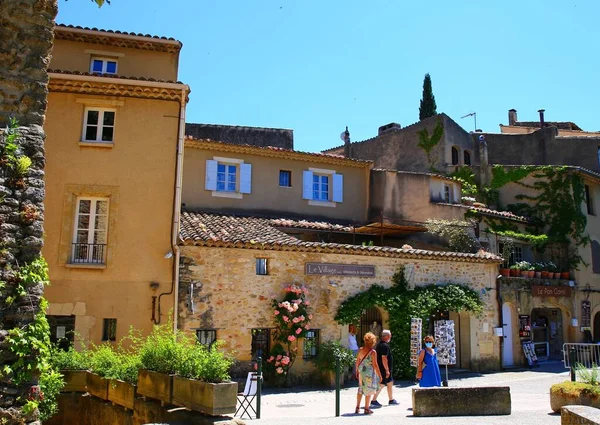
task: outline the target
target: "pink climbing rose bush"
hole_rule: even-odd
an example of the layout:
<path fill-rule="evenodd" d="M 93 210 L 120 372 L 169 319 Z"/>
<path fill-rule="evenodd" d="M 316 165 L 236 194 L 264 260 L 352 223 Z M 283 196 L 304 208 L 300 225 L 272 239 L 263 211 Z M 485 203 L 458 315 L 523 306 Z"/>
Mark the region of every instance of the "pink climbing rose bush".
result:
<path fill-rule="evenodd" d="M 285 288 L 285 294 L 282 300 L 272 299 L 271 304 L 276 325 L 274 333 L 274 338 L 275 344 L 267 361 L 267 367 L 273 371 L 276 375 L 287 376 L 296 358 L 298 351 L 298 344 L 299 340 L 305 337 L 307 332 L 310 328 L 309 324 L 312 316 L 309 311 L 310 304 L 306 298 L 308 291 L 306 287 L 292 284 Z"/>

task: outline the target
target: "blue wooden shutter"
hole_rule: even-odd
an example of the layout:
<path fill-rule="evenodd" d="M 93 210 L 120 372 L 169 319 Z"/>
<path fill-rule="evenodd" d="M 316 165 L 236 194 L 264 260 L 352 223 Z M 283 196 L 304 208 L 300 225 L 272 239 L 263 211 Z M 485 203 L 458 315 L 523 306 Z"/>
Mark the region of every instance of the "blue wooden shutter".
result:
<path fill-rule="evenodd" d="M 336 202 L 343 202 L 343 175 L 339 174 L 333 174 L 333 201 Z"/>
<path fill-rule="evenodd" d="M 215 191 L 217 188 L 217 172 L 218 162 L 214 160 L 206 160 L 206 170 L 205 189 L 208 190 Z"/>
<path fill-rule="evenodd" d="M 303 170 L 303 199 L 313 200 L 313 192 L 312 188 L 313 184 L 313 173 L 314 172 L 305 170 L 304 172 Z"/>
<path fill-rule="evenodd" d="M 251 173 L 252 165 L 243 163 L 240 166 L 240 188 L 239 192 L 245 194 L 251 194 Z"/>

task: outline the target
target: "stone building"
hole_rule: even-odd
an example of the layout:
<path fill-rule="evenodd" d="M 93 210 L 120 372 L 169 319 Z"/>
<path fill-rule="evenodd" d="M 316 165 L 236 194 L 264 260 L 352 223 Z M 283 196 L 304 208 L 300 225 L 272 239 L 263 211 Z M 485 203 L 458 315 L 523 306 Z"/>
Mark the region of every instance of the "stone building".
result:
<path fill-rule="evenodd" d="M 154 323 L 166 323 L 174 304 L 174 291 L 178 260 L 174 254 L 178 231 L 180 200 L 180 178 L 182 165 L 185 113 L 189 87 L 177 80 L 179 55 L 182 44 L 177 40 L 139 34 L 57 25 L 49 73 L 50 80 L 46 124 L 46 188 L 45 209 L 46 235 L 43 253 L 48 262 L 51 285 L 46 290 L 52 339 L 73 339 L 74 332 L 84 340 L 96 343 L 118 340 L 129 332 L 130 325 L 147 333 Z"/>
<path fill-rule="evenodd" d="M 183 180 L 183 204 L 180 244 L 181 258 L 177 327 L 197 333 L 200 340 L 207 343 L 219 338 L 237 352 L 238 360 L 249 360 L 258 354 L 268 352 L 274 322 L 270 303 L 272 298 L 280 298 L 286 284 L 306 284 L 314 311 L 311 338 L 315 343 L 347 339 L 347 329 L 335 322 L 334 317 L 341 302 L 375 284 L 390 288 L 392 276 L 402 264 L 408 268 L 411 285 L 458 283 L 467 285 L 480 293 L 485 305 L 485 313 L 480 317 L 450 313 L 457 324 L 457 340 L 461 346 L 460 367 L 498 367 L 500 343 L 492 328 L 500 326 L 495 289 L 499 257 L 489 253 L 467 254 L 399 247 L 405 235 L 423 232 L 423 225 L 400 220 L 382 223 L 380 214 L 371 214 L 372 186 L 372 162 L 335 155 L 298 152 L 278 148 L 231 144 L 188 138 L 185 143 L 185 164 Z M 439 192 L 446 181 L 460 198 L 460 185 L 439 176 L 424 176 L 431 179 L 431 187 Z M 310 343 L 294 368 L 299 372 L 312 370 Z M 365 320 L 376 319 L 384 328 L 388 323 L 387 312 L 375 308 L 364 316 Z M 427 191 L 419 195 L 429 203 L 429 181 Z M 323 272 L 311 272 L 320 265 Z M 366 322 L 361 327 L 363 334 L 368 327 Z"/>
<path fill-rule="evenodd" d="M 442 113 L 405 127 L 395 123 L 382 126 L 378 129 L 378 135 L 370 139 L 350 143 L 347 147 L 343 145 L 324 150 L 324 153 L 343 155 L 349 152 L 349 157 L 353 158 L 373 161 L 376 168 L 407 171 L 428 172 L 435 170 L 442 173 L 453 171 L 457 166 L 477 164 L 474 147 L 476 146 L 468 133 L 446 114 Z M 438 124 L 443 127 L 443 134 L 439 143 L 432 147 L 429 157 L 424 149 L 418 146 L 419 140 L 419 133 L 425 130 L 430 138 Z"/>

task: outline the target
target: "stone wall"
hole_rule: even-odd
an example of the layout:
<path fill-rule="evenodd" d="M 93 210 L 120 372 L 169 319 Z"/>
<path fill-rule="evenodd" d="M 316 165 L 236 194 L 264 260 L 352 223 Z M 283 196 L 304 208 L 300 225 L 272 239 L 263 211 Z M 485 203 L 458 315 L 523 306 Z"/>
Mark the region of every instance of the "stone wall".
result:
<path fill-rule="evenodd" d="M 401 264 L 405 265 L 410 285 L 417 286 L 440 283 L 451 283 L 464 284 L 479 292 L 485 304 L 485 312 L 481 317 L 469 316 L 468 321 L 471 360 L 482 361 L 487 359 L 496 364 L 499 356 L 499 339 L 493 336 L 493 328 L 499 325 L 495 292 L 496 264 L 447 261 L 415 260 L 370 256 L 220 248 L 194 247 L 182 247 L 179 298 L 179 327 L 186 330 L 201 329 L 217 329 L 217 338 L 225 341 L 227 348 L 235 350 L 239 360 L 249 360 L 251 356 L 251 329 L 274 327 L 274 322 L 270 303 L 273 298 L 281 299 L 285 286 L 292 283 L 305 285 L 309 292 L 307 298 L 311 303 L 314 317 L 310 326 L 321 331 L 321 342 L 332 340 L 347 340 L 347 327 L 339 325 L 334 319 L 338 308 L 343 301 L 375 284 L 391 287 L 391 278 Z M 306 262 L 375 265 L 376 276 L 369 278 L 330 276 L 309 276 L 304 273 Z M 255 275 L 255 258 L 268 258 L 268 276 Z M 307 367 L 299 356 L 293 369 L 300 371 Z"/>
<path fill-rule="evenodd" d="M 43 124 L 48 92 L 47 88 L 48 78 L 46 71 L 49 63 L 53 37 L 54 19 L 58 10 L 57 0 L 12 0 L 0 2 L 0 64 L 0 127 L 6 126 L 10 117 L 14 116 L 22 125 Z"/>

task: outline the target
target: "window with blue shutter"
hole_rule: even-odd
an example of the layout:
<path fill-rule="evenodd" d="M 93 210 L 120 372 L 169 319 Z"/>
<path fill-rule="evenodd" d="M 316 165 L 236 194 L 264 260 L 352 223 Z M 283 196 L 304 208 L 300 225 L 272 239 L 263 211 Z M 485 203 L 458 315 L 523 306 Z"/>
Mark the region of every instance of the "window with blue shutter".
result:
<path fill-rule="evenodd" d="M 233 165 L 223 164 L 218 164 L 217 169 L 217 182 L 216 191 L 229 191 L 234 192 L 236 191 L 237 177 L 237 166 Z"/>
<path fill-rule="evenodd" d="M 328 175 L 313 174 L 313 200 L 322 201 L 329 201 L 329 190 L 330 184 Z"/>

